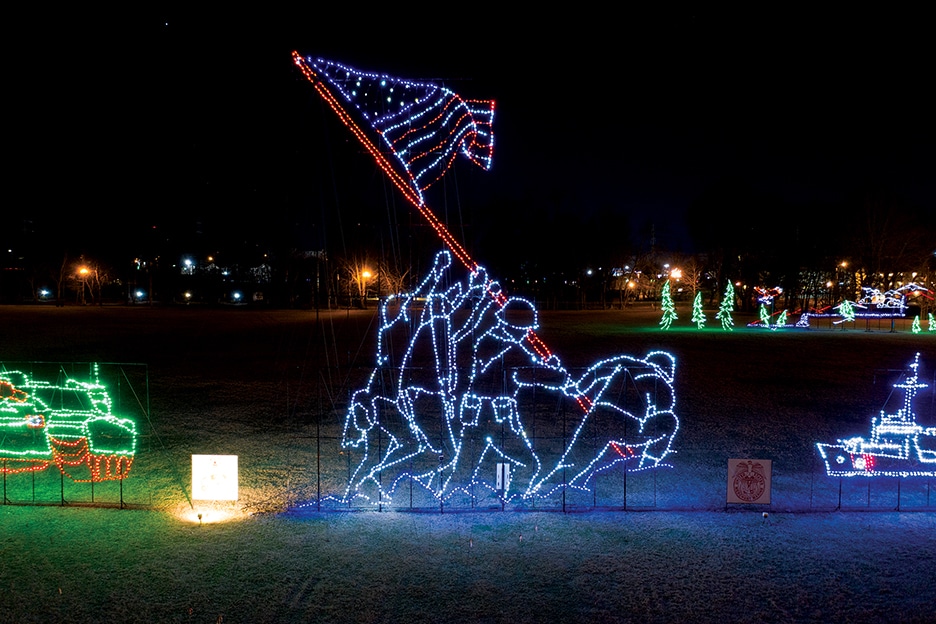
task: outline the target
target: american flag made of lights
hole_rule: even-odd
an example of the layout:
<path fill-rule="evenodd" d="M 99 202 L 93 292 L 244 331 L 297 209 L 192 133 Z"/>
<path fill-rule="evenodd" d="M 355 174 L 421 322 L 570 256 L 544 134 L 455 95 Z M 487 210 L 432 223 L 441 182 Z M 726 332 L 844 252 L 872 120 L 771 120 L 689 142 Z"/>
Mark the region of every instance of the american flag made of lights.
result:
<path fill-rule="evenodd" d="M 465 100 L 451 90 L 431 83 L 417 82 L 375 73 L 366 73 L 336 62 L 300 56 L 294 52 L 294 61 L 308 79 L 321 90 L 327 90 L 326 100 L 347 123 L 350 118 L 347 110 L 354 107 L 363 123 L 361 129 L 379 152 L 385 155 L 382 163 L 390 167 L 396 183 L 405 186 L 401 190 L 416 203 L 424 204 L 423 192 L 444 175 L 459 153 L 485 170 L 490 170 L 492 160 L 494 103 L 490 100 Z"/>
<path fill-rule="evenodd" d="M 295 64 L 324 100 L 367 150 L 390 179 L 430 225 L 456 258 L 474 275 L 480 267 L 448 229 L 427 206 L 423 192 L 442 177 L 460 154 L 487 171 L 492 164 L 494 102 L 490 100 L 467 100 L 450 90 L 431 83 L 413 81 L 383 74 L 364 72 L 333 61 L 301 55 L 294 50 L 292 56 Z M 551 352 L 534 333 L 530 332 L 528 339 L 545 361 Z M 503 305 L 507 298 L 492 291 L 499 304 Z"/>

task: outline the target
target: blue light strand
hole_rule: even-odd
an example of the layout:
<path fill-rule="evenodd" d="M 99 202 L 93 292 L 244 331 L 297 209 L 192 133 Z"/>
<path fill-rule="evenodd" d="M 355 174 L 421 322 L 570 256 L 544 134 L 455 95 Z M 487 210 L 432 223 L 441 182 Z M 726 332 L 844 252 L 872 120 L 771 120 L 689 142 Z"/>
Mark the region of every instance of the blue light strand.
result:
<path fill-rule="evenodd" d="M 343 426 L 342 447 L 360 452 L 340 501 L 364 500 L 376 505 L 390 505 L 400 484 L 411 480 L 443 502 L 460 493 L 475 498 L 493 493 L 503 502 L 553 496 L 563 488 L 590 491 L 598 474 L 623 465 L 628 472 L 660 467 L 673 452 L 672 441 L 680 424 L 674 412 L 674 357 L 659 350 L 641 358 L 620 355 L 599 361 L 578 378 L 572 375 L 554 354 L 544 359 L 526 337 L 538 327 L 538 314 L 532 302 L 512 296 L 500 304 L 492 294 L 503 296 L 498 283 L 490 280 L 481 266 L 463 282 L 451 281 L 451 255 L 445 250 L 436 256 L 432 270 L 413 292 L 387 298 L 380 306 L 376 364 L 363 387 L 353 393 Z M 579 406 L 577 422 L 562 453 L 537 449 L 527 432 L 525 409 L 533 395 L 556 397 L 567 404 Z M 596 419 L 609 423 L 610 437 L 589 450 L 582 437 Z M 507 463 L 515 476 L 516 491 L 496 490 L 494 465 Z M 400 358 L 390 349 L 400 331 L 408 331 L 411 336 Z M 631 386 L 627 407 L 613 397 L 623 382 Z M 385 377 L 393 379 L 388 392 L 382 391 Z M 415 470 L 409 467 L 418 460 L 421 467 Z M 426 359 L 434 366 L 419 366 Z"/>

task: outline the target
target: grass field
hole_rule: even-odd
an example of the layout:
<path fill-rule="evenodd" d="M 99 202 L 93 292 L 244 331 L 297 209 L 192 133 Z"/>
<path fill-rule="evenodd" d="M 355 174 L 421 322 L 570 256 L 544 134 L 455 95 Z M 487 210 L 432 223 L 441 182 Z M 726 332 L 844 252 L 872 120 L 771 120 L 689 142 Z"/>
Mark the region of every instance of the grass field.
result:
<path fill-rule="evenodd" d="M 936 519 L 928 481 L 903 481 L 899 513 L 893 483 L 844 484 L 844 507 L 875 513 L 836 512 L 839 485 L 819 472 L 814 442 L 867 433 L 869 419 L 886 404 L 895 375 L 920 351 L 923 378 L 931 383 L 936 365 L 936 338 L 899 328 L 830 328 L 769 332 L 738 327 L 734 332 L 677 326 L 666 333 L 655 329 L 658 315 L 649 310 L 541 313 L 541 336 L 569 367 L 585 367 L 601 356 L 665 349 L 677 357 L 676 408 L 681 424 L 672 465 L 643 485 L 631 482 L 637 506 L 655 511 L 372 513 L 294 511 L 298 504 L 343 486 L 346 460 L 335 443 L 346 396 L 371 364 L 374 350 L 373 313 L 366 311 L 339 312 L 133 308 L 80 308 L 2 307 L 0 321 L 5 329 L 0 360 L 7 367 L 39 362 L 141 363 L 149 384 L 150 415 L 138 414 L 142 445 L 121 494 L 131 509 L 100 507 L 121 500 L 117 483 L 96 485 L 92 507 L 88 486 L 62 482 L 51 470 L 38 475 L 35 491 L 30 476 L 9 475 L 6 486 L 15 502 L 42 502 L 0 506 L 0 622 L 298 622 L 518 622 L 737 621 L 741 622 L 932 621 L 936 599 Z M 726 460 L 731 457 L 760 457 L 774 460 L 773 502 L 765 519 L 760 508 L 724 508 Z M 194 453 L 237 454 L 240 462 L 240 500 L 206 507 L 190 499 L 190 455 Z M 933 394 L 928 389 L 916 406 L 922 423 L 936 424 Z"/>

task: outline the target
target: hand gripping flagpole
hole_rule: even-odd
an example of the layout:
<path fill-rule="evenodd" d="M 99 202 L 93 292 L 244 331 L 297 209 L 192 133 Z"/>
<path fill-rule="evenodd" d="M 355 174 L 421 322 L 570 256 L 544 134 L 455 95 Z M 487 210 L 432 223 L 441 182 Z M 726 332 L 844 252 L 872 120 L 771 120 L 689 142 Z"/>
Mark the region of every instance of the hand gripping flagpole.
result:
<path fill-rule="evenodd" d="M 466 101 L 451 91 L 431 84 L 414 82 L 379 74 L 366 73 L 329 61 L 304 57 L 294 50 L 292 56 L 295 64 L 345 126 L 351 131 L 393 183 L 435 231 L 445 245 L 473 275 L 481 268 L 448 229 L 427 206 L 422 192 L 442 176 L 459 152 L 486 170 L 490 167 L 493 139 L 490 127 L 493 116 L 493 102 Z M 553 354 L 531 328 L 525 338 L 545 363 Z M 488 292 L 502 308 L 508 300 L 501 290 L 494 291 L 488 282 Z M 576 400 L 584 411 L 589 412 L 592 402 L 586 395 L 579 395 Z"/>

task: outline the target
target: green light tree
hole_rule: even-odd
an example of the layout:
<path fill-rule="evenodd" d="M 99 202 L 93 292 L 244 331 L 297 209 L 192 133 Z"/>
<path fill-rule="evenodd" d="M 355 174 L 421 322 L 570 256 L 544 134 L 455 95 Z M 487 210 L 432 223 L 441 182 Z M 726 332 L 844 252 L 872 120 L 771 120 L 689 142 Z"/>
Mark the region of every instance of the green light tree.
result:
<path fill-rule="evenodd" d="M 845 299 L 839 307 L 839 312 L 843 318 L 843 322 L 854 322 L 855 318 L 855 310 L 853 304 Z"/>
<path fill-rule="evenodd" d="M 771 327 L 771 330 L 776 330 L 785 327 L 786 323 L 787 323 L 788 311 L 784 310 L 780 315 L 774 326 Z"/>
<path fill-rule="evenodd" d="M 720 303 L 720 306 L 715 318 L 721 321 L 722 329 L 732 331 L 734 325 L 732 316 L 734 305 L 734 287 L 732 283 L 728 281 L 723 298 Z"/>
<path fill-rule="evenodd" d="M 765 328 L 770 328 L 770 315 L 765 305 L 761 303 L 759 314 L 759 318 Z"/>
<path fill-rule="evenodd" d="M 702 292 L 697 290 L 693 303 L 693 308 L 691 320 L 696 324 L 698 329 L 702 329 L 706 322 L 706 317 L 703 310 L 702 303 Z"/>
<path fill-rule="evenodd" d="M 675 308 L 670 289 L 670 282 L 668 279 L 663 288 L 661 298 L 661 305 L 663 312 L 663 316 L 660 322 L 662 329 L 667 330 L 671 325 L 673 321 L 678 319 Z"/>
<path fill-rule="evenodd" d="M 919 315 L 914 317 L 911 328 L 912 333 L 917 334 L 921 332 L 921 326 L 920 319 Z"/>
<path fill-rule="evenodd" d="M 928 331 L 936 331 L 936 319 L 934 319 L 934 317 L 933 313 L 929 313 L 928 316 Z"/>

